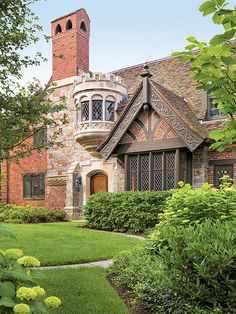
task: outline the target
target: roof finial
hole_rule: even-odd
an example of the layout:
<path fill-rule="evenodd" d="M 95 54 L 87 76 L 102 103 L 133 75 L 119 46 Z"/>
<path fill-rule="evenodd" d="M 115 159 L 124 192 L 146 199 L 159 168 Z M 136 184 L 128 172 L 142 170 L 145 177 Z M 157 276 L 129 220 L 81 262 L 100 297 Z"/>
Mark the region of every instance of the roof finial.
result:
<path fill-rule="evenodd" d="M 152 75 L 149 71 L 149 66 L 147 62 L 146 62 L 143 67 L 143 72 L 142 70 L 141 77 L 143 78 L 148 77 L 148 78 L 152 77 Z"/>

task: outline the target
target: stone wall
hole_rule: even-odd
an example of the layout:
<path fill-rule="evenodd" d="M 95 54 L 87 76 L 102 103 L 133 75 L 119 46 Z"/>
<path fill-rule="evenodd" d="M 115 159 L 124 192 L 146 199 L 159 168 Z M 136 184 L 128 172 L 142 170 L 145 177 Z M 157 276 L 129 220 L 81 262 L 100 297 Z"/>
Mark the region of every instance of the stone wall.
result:
<path fill-rule="evenodd" d="M 198 148 L 193 152 L 192 157 L 192 185 L 197 188 L 201 187 L 202 183 L 206 182 L 207 180 L 208 160 L 207 151 L 208 153 L 208 147 L 204 146 Z"/>

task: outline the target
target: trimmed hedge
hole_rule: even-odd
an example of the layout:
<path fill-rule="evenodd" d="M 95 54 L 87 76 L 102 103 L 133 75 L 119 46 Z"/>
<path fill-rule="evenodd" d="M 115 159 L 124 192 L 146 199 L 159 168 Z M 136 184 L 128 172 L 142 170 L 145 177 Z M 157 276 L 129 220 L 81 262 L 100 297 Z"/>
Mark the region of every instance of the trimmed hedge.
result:
<path fill-rule="evenodd" d="M 107 192 L 97 193 L 91 196 L 84 208 L 85 215 L 89 227 L 97 229 L 122 232 L 130 231 L 131 232 L 142 232 L 148 228 L 153 227 L 157 224 L 159 220 L 158 216 L 162 211 L 167 198 L 172 194 L 168 191 L 162 192 L 149 191 L 145 192 L 129 192 L 109 193 Z"/>
<path fill-rule="evenodd" d="M 33 207 L 29 205 L 23 206 L 12 205 L 14 204 L 10 205 L 7 205 L 0 207 L 0 220 L 1 222 L 12 223 L 41 223 L 61 221 L 65 221 L 66 219 L 66 213 L 62 210 L 53 209 L 49 209 L 44 207 Z"/>

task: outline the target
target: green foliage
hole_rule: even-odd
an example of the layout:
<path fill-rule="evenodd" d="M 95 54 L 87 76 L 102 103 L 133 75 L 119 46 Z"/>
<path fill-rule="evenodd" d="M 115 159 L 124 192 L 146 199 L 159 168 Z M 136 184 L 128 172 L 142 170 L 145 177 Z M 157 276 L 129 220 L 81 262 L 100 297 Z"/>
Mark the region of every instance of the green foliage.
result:
<path fill-rule="evenodd" d="M 6 205 L 1 208 L 0 209 L 0 221 L 10 223 L 8 222 L 21 223 L 40 223 L 45 222 L 64 221 L 66 218 L 66 214 L 63 210 L 50 209 L 42 207 L 33 207 L 29 205 L 24 206 L 12 205 Z"/>
<path fill-rule="evenodd" d="M 156 234 L 156 242 L 160 244 L 157 254 L 164 268 L 163 275 L 163 279 L 171 282 L 177 295 L 187 299 L 193 300 L 199 304 L 209 307 L 221 307 L 228 310 L 230 313 L 236 310 L 236 290 L 235 292 L 236 276 L 235 266 L 236 260 L 236 232 L 235 234 L 236 221 L 219 221 L 213 222 L 209 219 L 204 222 L 196 226 L 189 226 L 188 228 L 175 226 L 167 226 L 162 230 L 160 234 Z"/>
<path fill-rule="evenodd" d="M 6 313 L 11 309 L 15 313 L 33 313 L 38 314 L 43 313 L 47 313 L 46 307 L 48 306 L 48 302 L 44 304 L 45 294 L 45 290 L 40 287 L 36 284 L 36 280 L 38 275 L 35 274 L 35 271 L 28 267 L 39 266 L 40 264 L 37 259 L 28 256 L 28 261 L 32 260 L 32 263 L 28 263 L 27 267 L 21 264 L 20 260 L 25 258 L 22 251 L 18 249 L 10 249 L 12 250 L 0 251 L 0 312 Z M 35 265 L 35 260 L 37 262 Z"/>
<path fill-rule="evenodd" d="M 91 196 L 84 208 L 85 214 L 89 227 L 97 229 L 124 232 L 128 231 L 135 232 L 141 232 L 153 226 L 159 221 L 158 214 L 162 212 L 165 201 L 170 196 L 170 192 L 130 192 L 110 193 L 104 192 L 106 193 L 97 193 Z"/>
<path fill-rule="evenodd" d="M 60 119 L 55 120 L 53 115 L 58 114 L 64 107 L 64 98 L 60 99 L 58 103 L 53 104 L 49 98 L 53 90 L 52 88 L 43 88 L 38 80 L 34 80 L 26 86 L 19 86 L 19 80 L 22 75 L 22 69 L 29 66 L 38 65 L 44 60 L 40 52 L 33 56 L 26 55 L 23 50 L 38 41 L 37 33 L 41 31 L 42 27 L 38 23 L 38 17 L 30 10 L 30 5 L 39 0 L 17 0 L 13 1 L 5 0 L 0 0 L 0 63 L 1 67 L 0 76 L 0 139 L 1 146 L 0 153 L 0 162 L 5 158 L 9 159 L 22 157 L 28 154 L 34 150 L 39 150 L 56 145 L 61 145 L 57 138 L 61 133 L 61 127 L 66 121 L 66 115 L 61 114 Z M 51 133 L 47 143 L 40 146 L 34 147 L 29 139 L 34 135 L 36 127 L 39 128 L 49 127 Z"/>
<path fill-rule="evenodd" d="M 138 308 L 141 313 L 143 309 L 157 313 L 173 313 L 177 314 L 188 313 L 193 313 L 193 310 L 197 309 L 192 304 L 188 312 L 187 301 L 180 298 L 182 297 L 176 295 L 169 282 L 168 283 L 163 280 L 163 268 L 158 257 L 149 254 L 141 248 L 127 252 L 123 252 L 117 256 L 108 270 L 109 277 L 114 285 L 123 288 L 130 292 L 129 296 L 133 299 L 133 304 Z"/>
<path fill-rule="evenodd" d="M 49 294 L 56 295 L 63 300 L 62 306 L 56 311 L 51 309 L 50 314 L 106 314 L 130 314 L 130 312 L 120 298 L 107 279 L 105 269 L 98 267 L 83 267 L 79 268 L 72 268 L 43 270 L 42 271 L 46 278 L 38 282 L 44 287 Z M 81 243 L 83 238 L 79 239 Z"/>
<path fill-rule="evenodd" d="M 168 199 L 164 211 L 159 215 L 160 219 L 159 229 L 165 224 L 174 225 L 184 225 L 186 226 L 190 224 L 200 223 L 206 219 L 221 220 L 228 220 L 236 218 L 236 187 L 234 186 L 229 187 L 227 183 L 219 189 L 213 187 L 209 183 L 204 183 L 201 188 L 195 189 L 189 184 L 184 185 L 184 184 L 180 182 L 181 188 L 172 191 L 172 197 Z"/>
<path fill-rule="evenodd" d="M 39 260 L 31 256 L 24 256 L 23 252 L 19 249 L 8 249 L 4 251 L 0 249 L 0 313 L 8 313 L 23 314 L 32 313 L 36 314 L 47 313 L 47 307 L 51 307 L 55 308 L 54 304 L 50 305 L 45 298 L 46 291 L 35 283 L 38 278 L 38 274 L 31 268 L 40 266 Z M 0 231 L 1 237 L 14 237 L 14 233 L 7 229 L 6 227 L 0 226 Z M 60 299 L 54 297 L 50 297 L 58 299 L 58 307 L 61 303 Z"/>
<path fill-rule="evenodd" d="M 197 88 L 205 91 L 210 95 L 215 97 L 214 102 L 220 110 L 223 115 L 229 115 L 230 120 L 225 126 L 223 130 L 217 130 L 212 132 L 210 136 L 215 142 L 210 147 L 222 151 L 231 144 L 236 143 L 236 122 L 235 120 L 236 110 L 236 47 L 235 42 L 230 41 L 235 39 L 236 25 L 236 11 L 235 7 L 231 9 L 227 9 L 228 2 L 225 0 L 210 0 L 204 2 L 199 9 L 204 16 L 212 14 L 213 23 L 223 27 L 223 33 L 216 35 L 207 43 L 199 41 L 193 36 L 187 38 L 189 44 L 185 47 L 185 51 L 174 53 L 174 55 L 180 55 L 180 61 L 186 62 L 190 62 L 190 70 L 194 73 L 197 86 Z"/>
<path fill-rule="evenodd" d="M 150 255 L 145 251 L 141 248 L 136 248 L 131 251 L 127 252 L 123 252 L 117 255 L 108 271 L 109 274 L 112 278 L 112 280 L 115 284 L 122 285 L 128 288 L 133 289 L 139 284 L 148 281 L 150 284 L 155 278 L 159 277 L 160 270 L 160 266 L 156 257 Z M 139 266 L 142 265 L 142 267 Z"/>
<path fill-rule="evenodd" d="M 160 243 L 159 248 L 155 255 L 151 254 L 148 250 L 143 250 L 126 253 L 124 253 L 115 260 L 109 271 L 115 283 L 122 285 L 132 290 L 135 298 L 142 308 L 161 313 L 235 313 L 236 307 L 235 283 L 236 277 L 235 269 L 236 255 L 236 232 L 235 234 L 236 221 L 217 221 L 205 220 L 202 224 L 191 226 L 172 226 L 166 225 L 163 229 L 161 235 L 156 233 L 153 237 L 157 243 Z M 162 245 L 165 240 L 166 245 Z"/>

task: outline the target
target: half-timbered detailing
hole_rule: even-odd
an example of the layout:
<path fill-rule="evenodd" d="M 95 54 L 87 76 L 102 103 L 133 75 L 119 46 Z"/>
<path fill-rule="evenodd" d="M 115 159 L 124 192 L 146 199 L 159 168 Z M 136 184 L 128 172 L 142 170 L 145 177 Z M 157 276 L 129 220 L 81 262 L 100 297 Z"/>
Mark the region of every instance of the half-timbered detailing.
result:
<path fill-rule="evenodd" d="M 154 82 L 148 79 L 145 83 L 141 84 L 134 97 L 126 108 L 115 126 L 105 142 L 97 149 L 103 156 L 106 160 L 115 151 L 118 144 L 128 144 L 128 136 L 124 136 L 128 129 L 134 135 L 138 142 L 147 141 L 175 139 L 180 138 L 191 151 L 193 151 L 203 142 L 206 137 L 206 132 L 204 128 L 192 114 L 185 101 L 174 93 L 160 86 Z M 147 103 L 147 97 L 143 90 L 145 87 L 149 94 L 149 103 Z M 142 80 L 147 79 L 145 76 Z"/>
<path fill-rule="evenodd" d="M 151 88 L 151 93 L 152 105 L 154 109 L 159 114 L 165 119 L 167 120 L 169 124 L 179 136 L 183 139 L 187 146 L 191 151 L 195 150 L 203 141 L 205 137 L 204 134 L 205 134 L 204 129 L 202 126 L 203 136 L 199 135 L 202 134 L 198 131 L 199 133 L 195 132 L 178 114 L 177 112 L 172 109 L 170 109 L 168 105 L 158 94 L 154 88 Z M 184 109 L 186 108 L 183 108 L 182 115 L 183 117 L 184 113 Z M 201 127 L 200 122 L 199 124 L 199 130 Z"/>
<path fill-rule="evenodd" d="M 170 139 L 177 138 L 178 136 L 165 120 L 160 117 L 151 107 L 149 110 L 141 110 L 135 119 L 131 124 L 127 131 L 120 140 L 119 144 L 130 144 L 134 142 L 155 141 L 153 140 Z"/>

